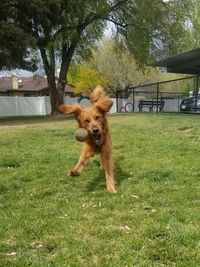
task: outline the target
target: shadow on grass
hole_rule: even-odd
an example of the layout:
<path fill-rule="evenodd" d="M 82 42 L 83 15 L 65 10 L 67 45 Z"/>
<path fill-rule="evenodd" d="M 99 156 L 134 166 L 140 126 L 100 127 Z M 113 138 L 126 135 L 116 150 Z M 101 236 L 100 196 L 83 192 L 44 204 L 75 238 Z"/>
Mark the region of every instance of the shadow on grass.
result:
<path fill-rule="evenodd" d="M 167 169 L 165 170 L 155 170 L 149 171 L 143 174 L 143 179 L 148 179 L 148 181 L 153 182 L 162 182 L 173 178 L 172 177 L 173 174 L 171 170 L 167 170 Z"/>
<path fill-rule="evenodd" d="M 96 190 L 104 190 L 106 187 L 106 182 L 105 171 L 99 169 L 99 174 L 95 175 L 94 179 L 89 183 L 86 189 L 87 192 L 92 192 Z M 120 166 L 120 161 L 116 161 L 115 164 L 115 171 L 116 187 L 119 187 L 122 181 L 129 178 L 127 177 L 129 177 L 125 170 Z M 99 167 L 100 165 L 98 160 L 95 160 L 94 163 L 95 164 Z"/>
<path fill-rule="evenodd" d="M 21 163 L 19 160 L 15 159 L 3 159 L 0 163 L 0 168 L 4 168 L 8 169 L 11 168 L 16 168 L 20 167 Z"/>

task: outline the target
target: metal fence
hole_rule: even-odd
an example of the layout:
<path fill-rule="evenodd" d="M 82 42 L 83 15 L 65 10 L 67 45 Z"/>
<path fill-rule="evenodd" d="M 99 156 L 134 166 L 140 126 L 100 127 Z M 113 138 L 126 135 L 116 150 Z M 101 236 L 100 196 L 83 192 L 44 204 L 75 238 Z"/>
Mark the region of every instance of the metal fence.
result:
<path fill-rule="evenodd" d="M 182 100 L 188 97 L 193 97 L 194 103 L 194 110 L 190 111 L 196 113 L 198 110 L 197 102 L 198 104 L 199 86 L 199 76 L 192 76 L 188 77 L 182 78 L 177 79 L 142 85 L 131 87 L 126 91 L 117 91 L 116 96 L 116 100 L 117 112 L 150 112 L 148 111 L 156 112 L 181 112 L 180 105 Z M 122 99 L 127 99 L 126 105 L 121 105 Z"/>

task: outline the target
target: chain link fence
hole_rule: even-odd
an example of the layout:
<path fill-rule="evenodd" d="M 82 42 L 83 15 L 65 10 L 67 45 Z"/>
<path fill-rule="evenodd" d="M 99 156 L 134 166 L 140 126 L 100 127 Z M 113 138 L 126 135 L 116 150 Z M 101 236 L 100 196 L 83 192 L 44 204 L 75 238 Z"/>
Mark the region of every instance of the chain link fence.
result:
<path fill-rule="evenodd" d="M 117 91 L 116 100 L 117 112 L 181 112 L 192 112 L 197 113 L 198 109 L 200 110 L 200 105 L 199 82 L 199 76 L 192 76 L 188 77 L 166 81 L 142 85 L 131 87 L 126 91 Z M 192 102 L 192 106 L 186 103 Z M 126 103 L 123 104 L 124 99 Z"/>

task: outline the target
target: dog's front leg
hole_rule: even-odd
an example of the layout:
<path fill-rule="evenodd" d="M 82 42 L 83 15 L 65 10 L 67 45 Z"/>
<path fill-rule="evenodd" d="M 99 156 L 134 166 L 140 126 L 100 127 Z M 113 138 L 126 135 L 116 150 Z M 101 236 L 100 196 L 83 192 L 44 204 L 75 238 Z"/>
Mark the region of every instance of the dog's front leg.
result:
<path fill-rule="evenodd" d="M 106 177 L 106 182 L 107 190 L 112 193 L 116 193 L 117 192 L 115 188 L 115 184 L 114 169 L 114 164 L 113 159 L 111 154 L 106 153 L 107 151 L 103 153 L 102 152 L 101 158 L 101 162 L 102 166 L 105 171 Z"/>
<path fill-rule="evenodd" d="M 74 176 L 79 176 L 84 167 L 91 156 L 91 150 L 90 152 L 87 148 L 86 150 L 83 146 L 83 149 L 78 162 L 74 168 L 69 171 L 69 175 Z"/>

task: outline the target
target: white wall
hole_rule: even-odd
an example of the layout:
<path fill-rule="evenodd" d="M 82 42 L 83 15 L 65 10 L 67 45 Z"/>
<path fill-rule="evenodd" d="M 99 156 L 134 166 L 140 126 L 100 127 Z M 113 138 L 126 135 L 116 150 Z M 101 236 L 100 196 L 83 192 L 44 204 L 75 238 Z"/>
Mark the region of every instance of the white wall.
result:
<path fill-rule="evenodd" d="M 24 116 L 43 115 L 47 115 L 51 113 L 51 109 L 50 98 L 46 96 L 38 97 L 15 97 L 3 96 L 1 97 L 0 98 L 0 117 L 9 116 Z"/>
<path fill-rule="evenodd" d="M 17 116 L 26 116 L 43 115 L 47 115 L 51 113 L 51 110 L 50 97 L 46 96 L 38 97 L 20 97 L 16 96 L 12 97 L 13 96 L 0 96 L 0 117 Z M 73 104 L 78 102 L 78 98 L 75 98 L 65 97 L 65 101 L 64 99 L 65 104 Z M 87 99 L 83 99 L 79 104 L 82 106 L 86 106 L 90 105 L 90 101 Z M 110 111 L 110 113 L 115 113 L 116 111 L 116 99 L 113 99 L 113 105 Z"/>
<path fill-rule="evenodd" d="M 164 100 L 165 102 L 165 103 L 163 111 L 168 112 L 179 112 L 180 110 L 180 105 L 181 99 L 168 99 Z"/>

